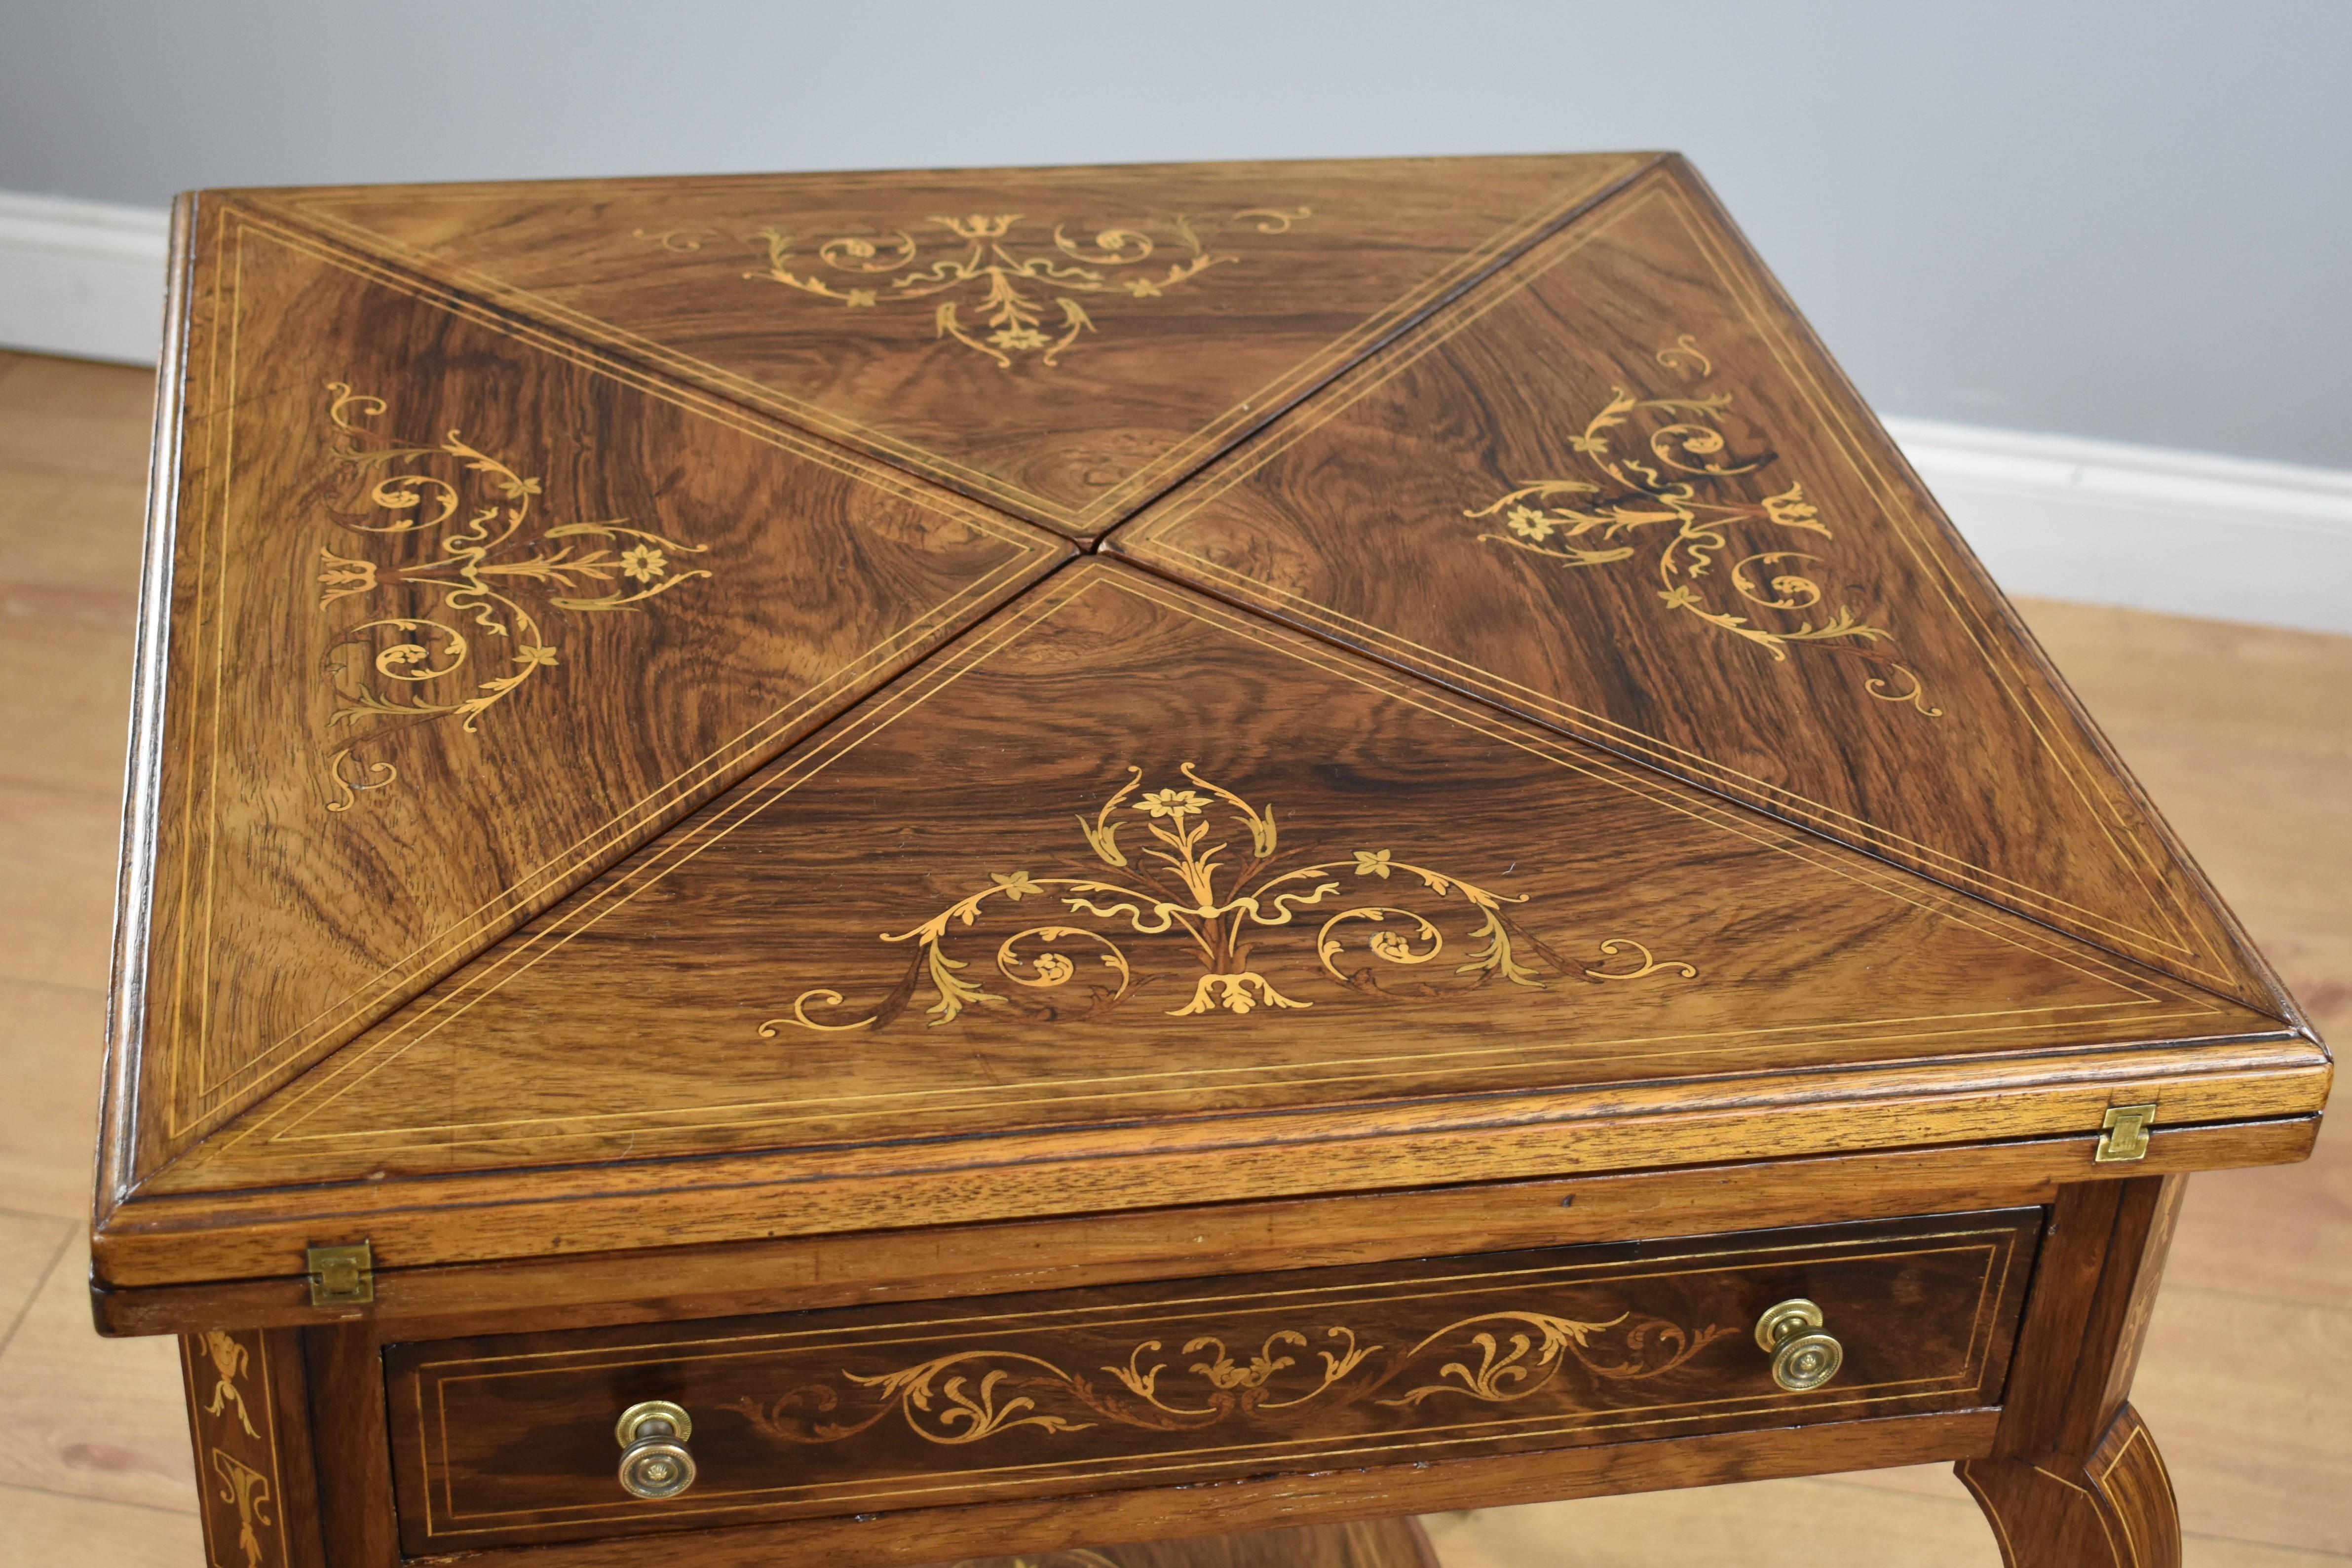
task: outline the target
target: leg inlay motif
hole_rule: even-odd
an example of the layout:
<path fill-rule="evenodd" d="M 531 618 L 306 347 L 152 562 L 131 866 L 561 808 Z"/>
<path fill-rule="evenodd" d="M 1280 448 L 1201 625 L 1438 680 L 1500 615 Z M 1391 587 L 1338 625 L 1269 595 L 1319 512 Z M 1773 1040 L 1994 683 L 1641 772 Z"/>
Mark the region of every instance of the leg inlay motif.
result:
<path fill-rule="evenodd" d="M 1963 1461 L 1955 1469 L 1979 1500 L 1995 1533 L 2008 1568 L 2178 1568 L 2182 1559 L 2178 1513 L 2167 1470 L 2145 1422 L 2126 1405 L 2085 1462 L 2060 1455 Z"/>

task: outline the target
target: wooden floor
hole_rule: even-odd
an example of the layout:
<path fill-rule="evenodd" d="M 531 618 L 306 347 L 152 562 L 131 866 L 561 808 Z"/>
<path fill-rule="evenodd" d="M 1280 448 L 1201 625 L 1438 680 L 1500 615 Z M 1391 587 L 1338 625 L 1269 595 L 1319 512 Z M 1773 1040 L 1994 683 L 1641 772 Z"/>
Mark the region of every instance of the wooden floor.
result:
<path fill-rule="evenodd" d="M 13 1562 L 197 1565 L 203 1559 L 173 1345 L 167 1341 L 101 1342 L 91 1332 L 84 1294 L 86 1225 L 152 376 L 136 371 L 0 353 L 0 1538 Z M 2201 1177 L 2193 1184 L 2136 1396 L 2168 1454 L 2189 1535 L 2188 1563 L 2210 1568 L 2352 1561 L 2352 1134 L 2336 1128 L 2304 1167 Z M 2352 640 L 2048 603 L 2027 604 L 2035 629 L 2325 1030 L 2352 1037 Z M 1578 1568 L 1652 1563 L 1996 1565 L 1990 1535 L 1947 1469 L 1932 1468 L 1436 1516 L 1426 1521 L 1448 1568 Z"/>

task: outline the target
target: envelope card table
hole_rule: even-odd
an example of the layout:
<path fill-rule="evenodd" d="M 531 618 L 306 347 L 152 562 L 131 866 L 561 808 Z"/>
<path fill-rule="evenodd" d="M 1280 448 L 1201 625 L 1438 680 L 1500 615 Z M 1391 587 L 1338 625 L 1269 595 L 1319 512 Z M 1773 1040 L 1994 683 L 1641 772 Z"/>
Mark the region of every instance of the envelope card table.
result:
<path fill-rule="evenodd" d="M 2329 1084 L 2326 1048 L 1694 172 L 1666 154 L 207 191 L 178 205 L 132 750 L 92 1290 L 106 1332 L 179 1334 L 211 1560 L 228 1568 L 925 1563 L 1014 1554 L 1057 1564 L 1427 1562 L 1414 1512 L 1927 1461 L 1955 1461 L 2016 1566 L 2177 1563 L 2170 1487 L 2128 1389 L 2185 1176 L 2305 1155 Z"/>

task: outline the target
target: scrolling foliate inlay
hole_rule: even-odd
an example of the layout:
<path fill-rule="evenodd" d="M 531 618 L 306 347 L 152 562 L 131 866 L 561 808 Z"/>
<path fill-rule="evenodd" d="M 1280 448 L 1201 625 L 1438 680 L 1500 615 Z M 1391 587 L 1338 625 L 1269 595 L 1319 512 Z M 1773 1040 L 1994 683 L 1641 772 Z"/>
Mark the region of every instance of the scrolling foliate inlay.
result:
<path fill-rule="evenodd" d="M 1115 226 L 1097 231 L 1090 243 L 1071 238 L 1064 223 L 1052 228 L 1053 251 L 1022 247 L 1013 234 L 1019 213 L 928 218 L 954 237 L 945 257 L 926 249 L 925 240 L 902 228 L 874 237 L 844 235 L 823 241 L 814 249 L 823 269 L 803 268 L 793 251 L 801 237 L 772 225 L 740 237 L 766 265 L 743 279 L 773 282 L 855 310 L 934 299 L 935 336 L 950 338 L 1010 370 L 1017 357 L 1034 356 L 1048 367 L 1085 332 L 1098 330 L 1079 297 L 1118 293 L 1138 300 L 1156 298 L 1216 267 L 1240 261 L 1238 253 L 1212 248 L 1190 218 L 1181 214 L 1158 221 L 1158 237 L 1141 228 Z M 1275 236 L 1312 216 L 1310 208 L 1254 208 L 1234 212 L 1225 223 L 1247 225 L 1259 234 Z M 675 230 L 657 234 L 640 229 L 635 235 L 674 251 L 693 252 L 723 234 L 717 230 Z"/>
<path fill-rule="evenodd" d="M 359 536 L 421 535 L 436 542 L 432 552 L 397 563 L 320 547 L 317 577 L 321 613 L 347 599 L 391 596 L 394 611 L 351 626 L 331 648 L 325 668 L 337 693 L 330 727 L 348 732 L 454 719 L 469 734 L 490 710 L 539 673 L 560 663 L 558 649 L 526 599 L 568 615 L 630 611 L 710 572 L 679 564 L 707 549 L 614 519 L 546 523 L 531 512 L 543 483 L 469 444 L 453 428 L 439 443 L 415 444 L 378 437 L 365 425 L 387 412 L 383 400 L 330 382 L 328 420 L 338 433 L 331 455 L 371 481 L 362 510 L 336 515 L 338 528 Z M 325 759 L 330 813 L 349 810 L 359 794 L 396 783 L 396 766 L 364 755 L 366 742 L 356 739 Z M 494 638 L 507 658 L 505 673 L 480 674 L 469 694 L 452 685 L 476 664 L 476 638 Z"/>
<path fill-rule="evenodd" d="M 843 1371 L 839 1388 L 829 1382 L 803 1385 L 769 1403 L 747 1397 L 726 1405 L 771 1439 L 802 1445 L 832 1444 L 857 1436 L 896 1413 L 917 1436 L 937 1445 L 968 1445 L 1024 1427 L 1050 1435 L 1087 1430 L 1103 1423 L 1156 1431 L 1193 1431 L 1226 1423 L 1308 1420 L 1360 1404 L 1410 1416 L 1434 1401 L 1507 1405 L 1542 1393 L 1572 1363 L 1601 1384 L 1643 1380 L 1672 1372 L 1736 1329 L 1718 1324 L 1690 1330 L 1664 1319 L 1625 1312 L 1604 1321 L 1584 1321 L 1532 1310 L 1506 1310 L 1459 1319 L 1398 1350 L 1366 1343 L 1348 1326 L 1276 1330 L 1239 1360 L 1215 1334 L 1192 1337 L 1172 1353 L 1160 1338 L 1138 1342 L 1122 1363 L 1100 1366 L 1101 1379 L 1027 1352 L 986 1349 L 959 1351 L 876 1375 Z M 1168 1354 L 1199 1358 L 1171 1373 Z"/>
<path fill-rule="evenodd" d="M 208 1403 L 204 1408 L 206 1415 L 220 1417 L 233 1405 L 236 1422 L 248 1436 L 259 1437 L 238 1383 L 251 1366 L 248 1348 L 226 1331 L 215 1330 L 203 1335 L 205 1352 L 215 1373 L 215 1384 Z"/>
<path fill-rule="evenodd" d="M 260 1568 L 264 1561 L 263 1531 L 276 1528 L 270 1510 L 273 1500 L 268 1476 L 222 1450 L 213 1449 L 210 1455 L 222 1501 L 235 1508 L 238 1523 L 238 1549 L 245 1559 L 245 1568 Z"/>
<path fill-rule="evenodd" d="M 184 1337 L 184 1362 L 200 1469 L 204 1521 L 213 1562 L 223 1568 L 257 1568 L 285 1561 L 274 1479 L 277 1439 L 263 1361 L 267 1352 L 265 1335 L 215 1330 Z M 202 1385 L 206 1377 L 211 1383 L 208 1399 Z"/>
<path fill-rule="evenodd" d="M 1499 518 L 1507 532 L 1480 532 L 1480 541 L 1515 548 L 1570 569 L 1606 568 L 1633 560 L 1654 546 L 1661 604 L 1784 660 L 1792 646 L 1848 655 L 1877 669 L 1863 682 L 1870 696 L 1937 718 L 1917 675 L 1900 660 L 1895 635 L 1843 603 L 1831 609 L 1820 581 L 1821 555 L 1784 545 L 1801 534 L 1834 538 L 1799 481 L 1769 495 L 1754 479 L 1779 461 L 1769 449 L 1738 456 L 1721 426 L 1734 401 L 1729 393 L 1644 398 L 1621 385 L 1568 443 L 1586 468 L 1583 474 L 1528 480 L 1463 515 L 1476 521 Z M 1713 363 L 1686 333 L 1654 355 L 1660 365 L 1702 382 L 1713 374 Z M 1712 591 L 1727 581 L 1733 599 Z"/>
<path fill-rule="evenodd" d="M 1105 1014 L 1142 986 L 1127 949 L 1097 923 L 1126 935 L 1182 942 L 1196 967 L 1191 998 L 1166 1016 L 1245 1015 L 1259 1007 L 1304 1011 L 1318 1004 L 1286 994 L 1249 962 L 1267 932 L 1299 929 L 1301 913 L 1335 905 L 1315 931 L 1316 978 L 1372 1001 L 1420 1000 L 1456 993 L 1496 980 L 1540 990 L 1547 984 L 1520 956 L 1521 946 L 1558 977 L 1572 972 L 1542 943 L 1507 921 L 1503 910 L 1528 897 L 1502 895 L 1377 847 L 1281 871 L 1275 806 L 1257 807 L 1185 764 L 1179 771 L 1193 788 L 1169 786 L 1143 792 L 1143 769 L 1135 766 L 1091 820 L 1078 816 L 1077 829 L 1104 871 L 1081 877 L 1034 877 L 1027 869 L 990 873 L 990 882 L 908 931 L 880 933 L 881 942 L 915 943 L 907 973 L 868 1016 L 839 1023 L 811 1016 L 808 1008 L 838 1009 L 846 998 L 832 987 L 810 988 L 794 998 L 790 1016 L 766 1020 L 758 1033 L 772 1039 L 786 1026 L 832 1033 L 887 1026 L 929 986 L 930 1027 L 951 1023 L 970 1006 L 1003 1008 L 1039 1021 Z M 1343 969 L 1348 936 L 1362 933 L 1370 959 L 1402 968 L 1431 963 L 1446 950 L 1446 938 L 1429 916 L 1401 902 L 1360 901 L 1374 882 L 1391 885 L 1409 878 L 1439 900 L 1460 900 L 1475 921 L 1466 961 L 1454 969 L 1469 983 L 1443 990 L 1420 981 L 1382 984 L 1371 962 Z M 1052 900 L 1089 924 L 1043 922 L 1011 931 L 994 951 L 995 973 L 1016 990 L 1000 993 L 962 976 L 971 964 L 950 952 L 950 926 L 968 928 L 1032 897 Z M 1593 981 L 1632 980 L 1662 972 L 1696 979 L 1697 969 L 1679 961 L 1660 962 L 1631 938 L 1610 938 L 1600 946 L 1601 963 L 1580 972 Z M 1109 973 L 1075 1011 L 1042 1005 L 1031 995 L 1067 986 L 1088 958 Z M 1121 809 L 1139 814 L 1156 847 L 1138 847 L 1132 858 L 1118 838 L 1133 823 Z M 1245 858 L 1223 859 L 1244 833 L 1250 845 Z M 1214 813 L 1232 837 L 1210 845 Z"/>

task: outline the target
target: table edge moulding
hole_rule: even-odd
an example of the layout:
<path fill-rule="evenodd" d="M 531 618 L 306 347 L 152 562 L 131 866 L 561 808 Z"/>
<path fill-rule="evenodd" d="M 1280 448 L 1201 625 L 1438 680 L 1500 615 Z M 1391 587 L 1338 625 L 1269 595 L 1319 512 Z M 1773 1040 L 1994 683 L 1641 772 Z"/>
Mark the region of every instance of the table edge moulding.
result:
<path fill-rule="evenodd" d="M 704 1561 L 1135 1568 L 1431 1564 L 1412 1513 L 1925 1462 L 1955 1463 L 2011 1568 L 2179 1564 L 2178 1510 L 2130 1384 L 2188 1175 L 2307 1157 L 2333 1077 L 2327 1047 L 1696 172 L 1672 153 L 201 191 L 176 203 L 142 604 L 89 1283 L 100 1332 L 178 1335 L 211 1559 L 251 1568 L 630 1564 L 684 1547 Z"/>

